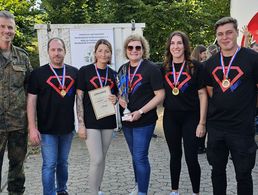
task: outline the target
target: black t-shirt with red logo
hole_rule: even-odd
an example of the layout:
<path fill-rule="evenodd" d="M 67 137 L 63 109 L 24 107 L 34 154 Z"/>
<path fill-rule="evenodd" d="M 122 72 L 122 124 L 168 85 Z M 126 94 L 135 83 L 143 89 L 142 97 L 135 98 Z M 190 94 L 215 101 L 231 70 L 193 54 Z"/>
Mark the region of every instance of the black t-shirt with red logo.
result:
<path fill-rule="evenodd" d="M 97 120 L 92 106 L 88 92 L 90 91 L 101 87 L 101 84 L 99 83 L 99 79 L 96 72 L 95 65 L 93 64 L 89 64 L 91 65 L 84 66 L 80 68 L 78 76 L 78 89 L 84 91 L 84 97 L 83 101 L 84 111 L 84 120 L 86 128 L 93 129 L 112 129 L 116 128 L 116 116 L 114 115 L 110 116 Z M 110 86 L 111 92 L 111 93 L 117 95 L 118 91 L 116 83 L 116 72 L 112 69 L 109 66 L 108 71 L 108 77 L 107 82 L 105 86 Z M 103 83 L 103 85 L 106 77 L 106 70 L 108 69 L 97 69 L 99 73 L 101 79 Z"/>
<path fill-rule="evenodd" d="M 61 88 L 59 83 L 56 77 L 50 68 L 49 63 L 34 70 L 31 74 L 29 80 L 28 89 L 28 93 L 32 94 L 37 95 L 37 118 L 38 128 L 41 134 L 53 134 L 60 135 L 69 133 L 74 130 L 74 105 L 76 90 L 76 83 L 78 70 L 74 67 L 66 65 L 65 83 L 65 87 L 66 95 L 62 96 L 61 92 Z M 55 68 L 55 70 L 61 81 L 62 81 L 63 72 L 63 68 Z"/>
<path fill-rule="evenodd" d="M 205 64 L 206 76 L 206 85 L 212 87 L 213 87 L 213 96 L 209 100 L 208 114 L 207 123 L 208 127 L 211 126 L 216 128 L 219 130 L 241 135 L 253 135 L 255 131 L 254 128 L 254 119 L 256 111 L 256 98 L 257 94 L 256 92 L 258 81 L 258 53 L 246 48 L 241 48 L 232 63 L 229 74 L 230 84 L 230 88 L 225 88 L 222 86 L 223 74 L 220 59 L 220 55 L 219 53 L 207 60 Z M 227 68 L 231 57 L 224 57 L 224 63 Z"/>
<path fill-rule="evenodd" d="M 169 70 L 164 67 L 162 68 L 165 90 L 166 94 L 164 102 L 164 107 L 171 111 L 199 111 L 199 107 L 200 109 L 199 103 L 198 90 L 205 87 L 204 82 L 204 78 L 203 73 L 204 71 L 203 66 L 204 65 L 197 61 L 193 61 L 191 62 L 187 62 L 189 69 L 185 65 L 181 75 L 179 79 L 178 85 L 179 93 L 178 95 L 173 95 L 172 90 L 174 87 L 174 79 L 172 70 L 172 66 L 169 66 Z M 175 68 L 176 72 L 176 77 L 178 77 L 180 70 L 182 66 L 182 63 L 174 63 Z"/>
<path fill-rule="evenodd" d="M 154 91 L 158 90 L 163 89 L 162 77 L 160 69 L 157 65 L 152 62 L 148 60 L 143 60 L 134 77 L 133 78 L 131 85 L 132 86 L 130 96 L 129 94 L 129 98 L 128 109 L 132 112 L 133 112 L 140 109 L 146 104 L 155 96 Z M 140 119 L 136 121 L 132 122 L 128 122 L 122 121 L 122 124 L 125 126 L 134 128 L 135 127 L 141 127 L 155 123 L 158 117 L 157 118 L 156 107 L 148 112 L 142 115 Z M 127 71 L 125 72 L 128 72 L 128 68 L 129 64 L 128 62 L 120 67 L 119 72 L 123 69 L 124 65 L 125 66 Z M 135 70 L 135 67 L 130 67 L 130 73 L 131 77 L 132 77 Z M 121 115 L 123 115 L 123 109 L 120 109 Z"/>

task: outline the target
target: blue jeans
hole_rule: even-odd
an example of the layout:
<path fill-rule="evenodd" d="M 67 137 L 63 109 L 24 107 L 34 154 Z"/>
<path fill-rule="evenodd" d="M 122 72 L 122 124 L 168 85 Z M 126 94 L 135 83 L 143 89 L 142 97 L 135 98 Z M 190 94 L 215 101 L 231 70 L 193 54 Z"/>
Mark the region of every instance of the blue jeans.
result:
<path fill-rule="evenodd" d="M 143 195 L 147 194 L 149 184 L 150 176 L 150 166 L 148 156 L 148 152 L 151 139 L 154 131 L 155 125 L 156 124 L 152 124 L 147 126 L 135 128 L 123 127 L 123 132 L 131 154 L 132 156 L 133 165 L 135 177 L 135 181 L 137 182 L 138 186 L 138 193 L 139 195 Z"/>
<path fill-rule="evenodd" d="M 41 134 L 41 151 L 43 160 L 42 171 L 43 194 L 46 195 L 56 195 L 56 192 L 61 192 L 66 191 L 67 187 L 66 185 L 68 178 L 68 157 L 74 133 L 72 131 L 72 133 L 61 135 Z M 57 185 L 57 189 L 55 186 L 55 176 L 56 174 Z"/>

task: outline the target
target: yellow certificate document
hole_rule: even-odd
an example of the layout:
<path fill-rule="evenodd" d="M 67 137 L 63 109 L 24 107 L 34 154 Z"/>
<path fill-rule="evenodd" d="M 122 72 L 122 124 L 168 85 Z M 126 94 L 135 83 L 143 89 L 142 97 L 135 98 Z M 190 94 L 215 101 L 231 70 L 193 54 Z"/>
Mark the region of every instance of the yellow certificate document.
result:
<path fill-rule="evenodd" d="M 111 101 L 108 98 L 108 97 L 111 93 L 110 88 L 111 87 L 108 86 L 104 87 L 92 90 L 88 92 L 93 108 L 97 120 L 98 120 L 105 117 L 116 114 L 115 113 L 115 108 Z"/>

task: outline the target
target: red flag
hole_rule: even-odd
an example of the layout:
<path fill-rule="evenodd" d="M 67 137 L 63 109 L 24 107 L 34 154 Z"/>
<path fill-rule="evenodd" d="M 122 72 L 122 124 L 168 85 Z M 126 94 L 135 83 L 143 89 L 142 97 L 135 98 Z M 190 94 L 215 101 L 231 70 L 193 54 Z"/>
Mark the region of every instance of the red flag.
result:
<path fill-rule="evenodd" d="M 256 41 L 257 44 L 258 42 L 258 11 L 250 21 L 248 25 L 247 25 L 249 33 L 250 32 L 252 36 L 254 41 Z M 245 37 L 243 35 L 241 45 L 243 45 Z"/>

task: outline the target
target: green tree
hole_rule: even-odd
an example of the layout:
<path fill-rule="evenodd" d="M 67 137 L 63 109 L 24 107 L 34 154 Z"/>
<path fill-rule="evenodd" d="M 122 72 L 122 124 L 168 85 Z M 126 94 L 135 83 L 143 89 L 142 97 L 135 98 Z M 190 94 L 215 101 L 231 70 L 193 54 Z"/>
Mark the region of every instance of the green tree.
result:
<path fill-rule="evenodd" d="M 48 21 L 49 21 L 54 24 L 67 24 L 72 23 L 70 24 L 86 23 L 90 22 L 90 17 L 88 13 L 88 0 L 42 0 L 42 2 L 40 8 L 46 12 Z"/>
<path fill-rule="evenodd" d="M 14 14 L 15 15 L 16 27 L 17 25 L 16 35 L 14 40 L 14 44 L 24 49 L 30 54 L 30 58 L 33 66 L 35 66 L 39 63 L 37 47 L 36 31 L 34 29 L 34 24 L 38 23 L 42 23 L 45 17 L 43 13 L 36 7 L 36 0 L 4 0 L 0 1 L 0 9 L 3 10 L 7 10 Z"/>
<path fill-rule="evenodd" d="M 185 32 L 189 35 L 192 45 L 203 44 L 207 45 L 213 42 L 215 38 L 213 28 L 214 22 L 223 16 L 229 16 L 230 0 L 224 0 L 219 1 L 213 0 L 189 0 L 173 1 L 137 0 L 125 1 L 121 2 L 117 0 L 113 0 L 118 8 L 114 14 L 116 22 L 130 22 L 132 18 L 137 22 L 142 22 L 146 23 L 146 27 L 144 30 L 144 35 L 150 41 L 151 55 L 151 59 L 155 61 L 161 61 L 164 53 L 166 39 L 173 30 L 180 30 Z"/>
<path fill-rule="evenodd" d="M 89 10 L 90 20 L 91 23 L 113 23 L 114 21 L 114 13 L 115 13 L 117 8 L 112 0 L 92 0 L 90 1 L 89 2 L 89 7 L 88 5 Z"/>
<path fill-rule="evenodd" d="M 129 23 L 133 19 L 139 23 L 146 23 L 146 27 L 144 30 L 145 37 L 149 40 L 151 49 L 151 59 L 154 61 L 162 61 L 166 40 L 170 33 L 175 30 L 180 30 L 186 32 L 189 36 L 193 47 L 198 44 L 202 44 L 207 45 L 213 42 L 215 38 L 213 28 L 215 21 L 216 21 L 223 16 L 228 16 L 230 8 L 230 0 L 223 0 L 219 1 L 215 0 L 168 0 L 166 1 L 150 0 L 79 0 L 42 0 L 41 8 L 47 13 L 48 20 L 52 23 Z"/>

